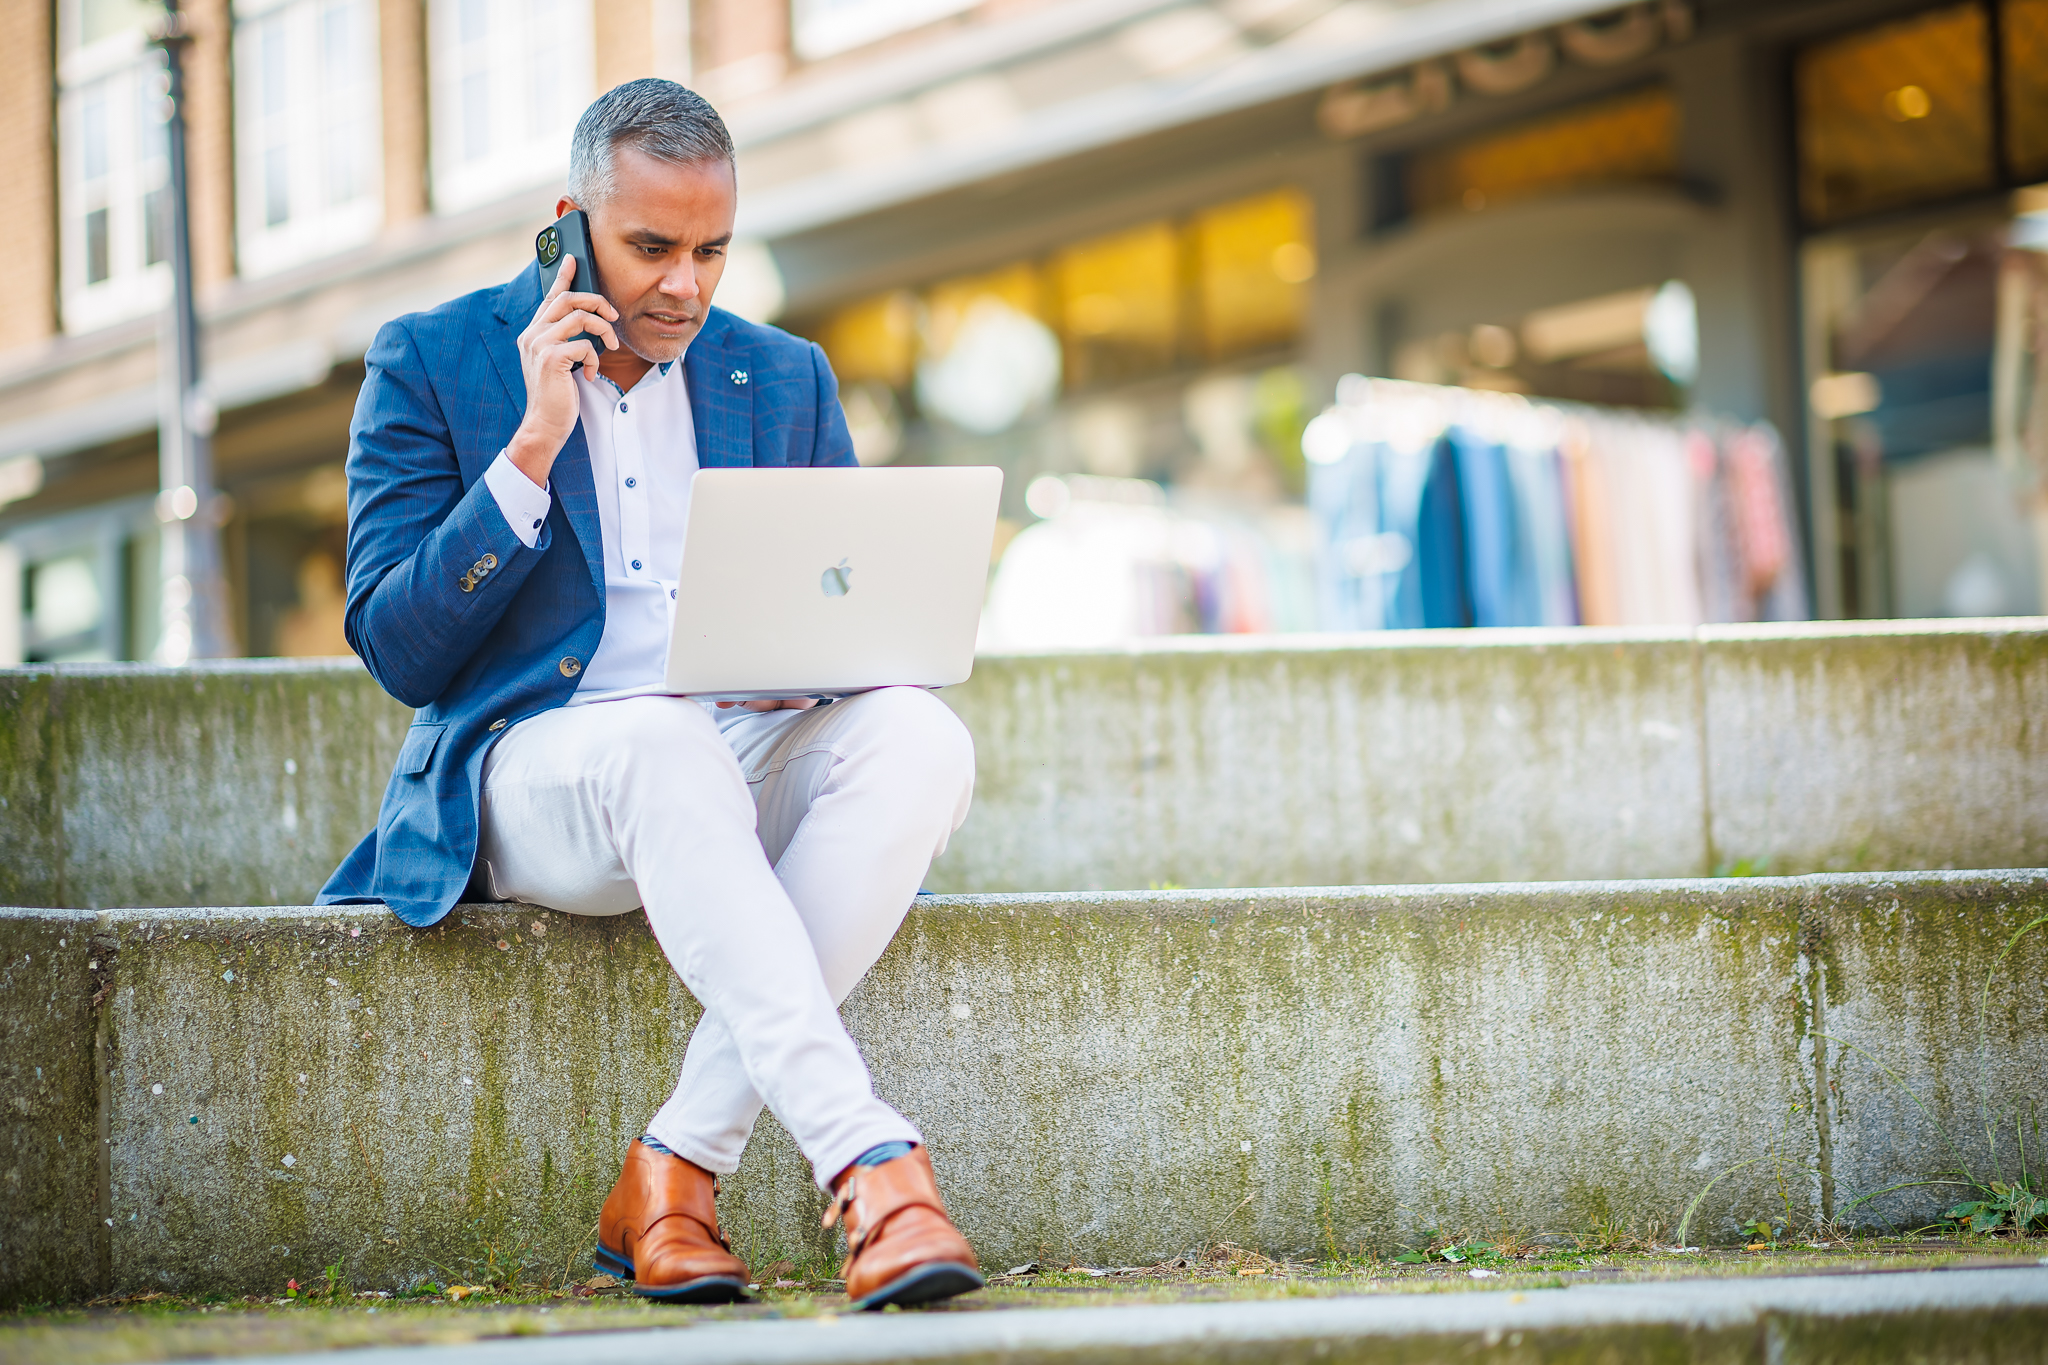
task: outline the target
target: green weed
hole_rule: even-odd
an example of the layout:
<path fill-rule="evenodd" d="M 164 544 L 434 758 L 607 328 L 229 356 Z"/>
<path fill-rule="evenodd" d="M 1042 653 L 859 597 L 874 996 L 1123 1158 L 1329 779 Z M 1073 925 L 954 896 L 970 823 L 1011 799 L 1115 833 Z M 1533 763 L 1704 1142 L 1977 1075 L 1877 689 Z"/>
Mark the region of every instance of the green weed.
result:
<path fill-rule="evenodd" d="M 1974 1167 L 1929 1106 L 1894 1069 L 1856 1042 L 1820 1032 L 1813 1036 L 1862 1057 L 1878 1070 L 1887 1085 L 1905 1097 L 1931 1125 L 1953 1165 L 1918 1179 L 1895 1183 L 1852 1199 L 1835 1214 L 1834 1224 L 1850 1224 L 1856 1211 L 1886 1195 L 1917 1188 L 1957 1187 L 1975 1196 L 1956 1203 L 1941 1216 L 1962 1225 L 1958 1230 L 1988 1236 L 2027 1237 L 2038 1223 L 2048 1223 L 2048 1199 L 2041 1194 L 2041 1180 L 2032 1171 L 2026 1149 L 2028 1125 L 2022 1109 L 2030 1110 L 2037 1147 L 2039 1142 L 2039 1106 L 2031 1101 L 2016 1101 L 2010 1109 L 1996 1114 L 1992 1109 L 1988 1011 L 1991 988 L 2003 964 L 2024 937 L 2048 924 L 2048 914 L 2027 922 L 2012 935 L 1987 968 L 1980 991 L 1978 1022 L 1980 1041 L 1979 1111 L 1984 1125 L 1984 1168 Z M 1745 1234 L 1775 1246 L 1779 1238 L 1790 1233 L 1793 1211 L 1783 1155 L 1774 1139 L 1770 1153 L 1726 1167 L 1709 1180 L 1687 1208 L 1678 1228 L 1678 1243 L 1683 1246 L 1693 1216 L 1712 1188 L 1729 1175 L 1767 1161 L 1774 1162 L 1784 1219 L 1753 1219 L 1742 1226 Z M 2003 1178 L 1998 1136 L 2009 1113 L 2017 1144 L 2017 1175 L 2009 1181 Z"/>

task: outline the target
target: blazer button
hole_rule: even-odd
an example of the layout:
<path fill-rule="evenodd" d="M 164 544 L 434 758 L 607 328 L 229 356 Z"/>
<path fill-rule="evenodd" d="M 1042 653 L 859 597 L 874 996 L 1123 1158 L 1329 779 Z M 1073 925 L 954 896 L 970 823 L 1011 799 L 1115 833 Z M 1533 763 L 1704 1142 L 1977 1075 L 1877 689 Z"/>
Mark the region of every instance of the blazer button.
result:
<path fill-rule="evenodd" d="M 486 553 L 482 558 L 480 562 L 486 571 L 493 569 L 498 566 L 499 561 L 494 553 Z"/>
<path fill-rule="evenodd" d="M 582 671 L 582 665 L 580 661 L 572 656 L 562 658 L 558 665 L 559 672 L 565 677 L 573 678 Z"/>
<path fill-rule="evenodd" d="M 492 732 L 496 732 L 505 729 L 507 722 L 506 718 L 498 718 L 490 723 L 488 730 Z"/>

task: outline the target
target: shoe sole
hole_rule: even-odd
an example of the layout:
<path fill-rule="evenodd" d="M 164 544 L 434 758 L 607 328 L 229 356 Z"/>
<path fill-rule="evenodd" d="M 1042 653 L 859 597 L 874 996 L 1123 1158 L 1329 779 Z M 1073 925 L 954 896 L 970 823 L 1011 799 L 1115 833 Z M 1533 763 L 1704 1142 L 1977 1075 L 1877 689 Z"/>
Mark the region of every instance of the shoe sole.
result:
<path fill-rule="evenodd" d="M 876 1311 L 887 1306 L 912 1307 L 934 1302 L 983 1288 L 986 1280 L 976 1270 L 962 1263 L 950 1262 L 933 1262 L 915 1268 L 850 1306 L 861 1311 Z"/>
<path fill-rule="evenodd" d="M 749 1302 L 744 1281 L 727 1276 L 703 1277 L 675 1287 L 642 1286 L 636 1281 L 633 1262 L 600 1243 L 593 1257 L 594 1268 L 622 1279 L 634 1281 L 632 1291 L 636 1296 L 664 1303 L 707 1304 Z"/>

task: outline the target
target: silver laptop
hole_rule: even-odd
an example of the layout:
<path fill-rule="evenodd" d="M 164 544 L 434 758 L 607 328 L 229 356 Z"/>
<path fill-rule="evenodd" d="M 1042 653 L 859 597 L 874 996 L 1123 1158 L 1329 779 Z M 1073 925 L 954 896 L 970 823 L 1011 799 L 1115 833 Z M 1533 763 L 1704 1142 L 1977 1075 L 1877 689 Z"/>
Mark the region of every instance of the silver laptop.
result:
<path fill-rule="evenodd" d="M 665 683 L 673 692 L 717 700 L 844 695 L 890 685 L 940 687 L 965 681 L 971 672 L 1003 474 L 991 466 L 824 469 L 706 469 L 693 478 Z"/>

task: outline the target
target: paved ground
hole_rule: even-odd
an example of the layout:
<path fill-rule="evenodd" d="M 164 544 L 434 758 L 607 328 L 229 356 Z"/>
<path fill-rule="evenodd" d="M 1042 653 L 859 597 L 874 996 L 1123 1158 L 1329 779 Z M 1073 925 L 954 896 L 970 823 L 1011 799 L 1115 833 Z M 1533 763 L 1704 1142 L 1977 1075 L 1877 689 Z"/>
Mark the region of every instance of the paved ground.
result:
<path fill-rule="evenodd" d="M 935 1361 L 1256 1360 L 1260 1365 L 1498 1354 L 1501 1359 L 1596 1355 L 1789 1362 L 1820 1356 L 1833 1360 L 1897 1358 L 2048 1361 L 2048 1240 L 1986 1241 L 1960 1244 L 1864 1242 L 1748 1253 L 1536 1253 L 1521 1259 L 1481 1253 L 1476 1264 L 1285 1266 L 1233 1249 L 1202 1262 L 1109 1271 L 1032 1269 L 934 1312 L 845 1314 L 843 1295 L 812 1285 L 764 1289 L 757 1305 L 711 1310 L 660 1308 L 603 1289 L 374 1298 L 202 1301 L 161 1296 L 0 1316 L 0 1365 L 54 1360 L 87 1364 L 235 1356 L 257 1363 L 347 1347 L 346 1365 L 517 1365 L 564 1358 L 622 1364 L 643 1361 Z"/>

